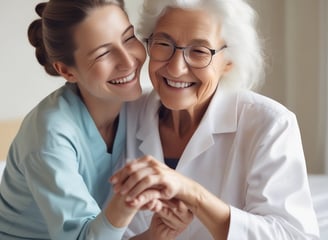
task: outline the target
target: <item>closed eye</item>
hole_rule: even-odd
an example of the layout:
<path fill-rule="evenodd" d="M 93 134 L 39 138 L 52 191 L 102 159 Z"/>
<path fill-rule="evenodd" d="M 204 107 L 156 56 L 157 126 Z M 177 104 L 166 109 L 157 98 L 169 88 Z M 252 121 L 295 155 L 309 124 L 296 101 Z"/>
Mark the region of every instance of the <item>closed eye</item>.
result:
<path fill-rule="evenodd" d="M 173 44 L 163 41 L 154 41 L 153 44 L 153 46 L 166 47 L 171 47 L 172 45 Z"/>
<path fill-rule="evenodd" d="M 199 54 L 197 55 L 205 54 L 209 54 L 209 53 L 208 49 L 200 47 L 192 47 L 191 50 L 193 54 Z"/>
<path fill-rule="evenodd" d="M 128 41 L 133 40 L 137 38 L 135 37 L 137 36 L 133 35 L 129 37 L 123 42 L 130 42 Z"/>
<path fill-rule="evenodd" d="M 100 55 L 96 57 L 96 61 L 97 60 L 105 56 L 111 52 L 109 51 L 107 51 L 105 52 Z"/>

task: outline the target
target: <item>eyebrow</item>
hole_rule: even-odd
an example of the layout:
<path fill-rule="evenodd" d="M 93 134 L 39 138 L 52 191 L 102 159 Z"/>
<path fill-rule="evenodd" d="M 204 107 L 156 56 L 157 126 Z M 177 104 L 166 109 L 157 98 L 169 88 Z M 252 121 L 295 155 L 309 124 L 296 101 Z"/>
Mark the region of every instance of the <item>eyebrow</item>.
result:
<path fill-rule="evenodd" d="M 87 53 L 87 56 L 90 56 L 91 55 L 99 49 L 105 47 L 107 47 L 111 45 L 111 43 L 107 43 L 103 44 L 99 46 Z M 132 24 L 130 25 L 126 28 L 122 34 L 122 36 L 126 34 L 129 30 L 134 29 L 134 27 Z"/>

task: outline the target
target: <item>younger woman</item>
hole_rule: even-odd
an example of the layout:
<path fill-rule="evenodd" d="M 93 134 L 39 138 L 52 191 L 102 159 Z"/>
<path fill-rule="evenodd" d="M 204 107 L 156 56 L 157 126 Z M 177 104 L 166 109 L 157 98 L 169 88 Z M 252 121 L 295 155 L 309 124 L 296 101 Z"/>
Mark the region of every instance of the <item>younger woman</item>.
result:
<path fill-rule="evenodd" d="M 9 151 L 7 162 L 0 188 L 0 239 L 51 239 L 62 240 L 85 239 L 119 239 L 136 211 L 147 201 L 134 208 L 128 207 L 117 195 L 101 210 L 110 191 L 109 178 L 122 157 L 125 146 L 126 102 L 136 100 L 141 94 L 139 79 L 140 70 L 146 55 L 143 45 L 136 39 L 133 28 L 125 12 L 122 0 L 52 0 L 36 5 L 36 10 L 41 18 L 32 22 L 28 30 L 29 41 L 36 49 L 36 57 L 48 74 L 65 77 L 67 83 L 40 102 L 26 117 Z"/>

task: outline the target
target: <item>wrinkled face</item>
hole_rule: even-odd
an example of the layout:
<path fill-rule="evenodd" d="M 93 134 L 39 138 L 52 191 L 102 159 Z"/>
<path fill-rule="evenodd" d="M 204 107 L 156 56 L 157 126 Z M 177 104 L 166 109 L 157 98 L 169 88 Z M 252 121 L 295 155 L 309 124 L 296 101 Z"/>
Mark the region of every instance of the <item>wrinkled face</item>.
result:
<path fill-rule="evenodd" d="M 222 75 L 230 69 L 230 65 L 224 58 L 224 49 L 213 55 L 210 63 L 206 66 L 202 68 L 194 68 L 187 64 L 184 57 L 182 49 L 176 49 L 174 54 L 168 61 L 158 61 L 158 59 L 150 58 L 149 67 L 149 73 L 153 86 L 160 96 L 162 103 L 168 108 L 172 110 L 184 110 L 201 109 L 205 108 L 215 91 Z M 180 47 L 193 46 L 199 46 L 217 50 L 222 48 L 226 44 L 220 37 L 220 26 L 217 19 L 207 12 L 200 10 L 185 10 L 174 8 L 169 8 L 166 12 L 159 20 L 156 25 L 152 36 L 160 39 L 154 47 L 155 51 L 161 50 L 162 46 L 167 46 L 166 42 L 161 40 L 170 39 L 175 45 Z M 188 53 L 196 61 L 201 61 L 203 52 L 198 50 L 203 48 L 195 47 Z"/>
<path fill-rule="evenodd" d="M 145 60 L 146 54 L 143 44 L 137 40 L 134 34 L 134 29 L 125 13 L 118 7 L 114 5 L 110 5 L 97 8 L 91 11 L 89 15 L 76 29 L 74 33 L 74 38 L 77 48 L 75 52 L 76 67 L 73 69 L 74 75 L 74 80 L 79 86 L 82 95 L 85 101 L 130 101 L 139 97 L 141 93 L 141 89 L 139 77 L 141 68 Z"/>

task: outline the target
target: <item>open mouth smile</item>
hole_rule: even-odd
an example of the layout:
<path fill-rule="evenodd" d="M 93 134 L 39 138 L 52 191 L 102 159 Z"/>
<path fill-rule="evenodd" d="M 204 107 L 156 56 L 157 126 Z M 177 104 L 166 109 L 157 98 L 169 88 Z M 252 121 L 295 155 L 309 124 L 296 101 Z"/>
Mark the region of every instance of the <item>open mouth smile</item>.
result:
<path fill-rule="evenodd" d="M 180 88 L 178 89 L 187 88 L 193 85 L 194 83 L 189 82 L 185 82 L 175 81 L 169 80 L 165 78 L 165 80 L 168 86 L 175 88 Z"/>
<path fill-rule="evenodd" d="M 135 78 L 136 74 L 136 72 L 133 72 L 133 73 L 126 77 L 121 78 L 110 81 L 109 82 L 109 83 L 114 84 L 125 84 L 131 81 Z"/>

